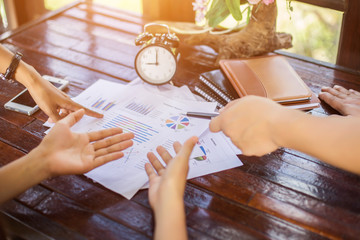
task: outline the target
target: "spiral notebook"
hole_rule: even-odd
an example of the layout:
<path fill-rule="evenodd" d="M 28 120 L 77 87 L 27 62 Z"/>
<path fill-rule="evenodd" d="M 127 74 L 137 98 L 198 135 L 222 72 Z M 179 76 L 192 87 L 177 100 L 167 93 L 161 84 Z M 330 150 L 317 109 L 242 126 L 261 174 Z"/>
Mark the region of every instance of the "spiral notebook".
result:
<path fill-rule="evenodd" d="M 221 108 L 231 101 L 239 97 L 236 92 L 227 79 L 219 69 L 211 71 L 200 74 L 198 80 L 193 89 L 193 92 L 200 96 L 206 100 L 212 102 L 217 102 L 217 108 Z"/>

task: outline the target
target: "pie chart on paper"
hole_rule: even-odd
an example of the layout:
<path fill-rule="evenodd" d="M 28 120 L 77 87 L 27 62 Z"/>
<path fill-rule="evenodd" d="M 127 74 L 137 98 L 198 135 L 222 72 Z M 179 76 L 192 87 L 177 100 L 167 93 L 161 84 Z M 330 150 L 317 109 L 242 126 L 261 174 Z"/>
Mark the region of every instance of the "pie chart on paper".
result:
<path fill-rule="evenodd" d="M 190 119 L 184 116 L 173 116 L 166 120 L 166 126 L 171 129 L 178 130 L 185 129 L 190 123 Z"/>

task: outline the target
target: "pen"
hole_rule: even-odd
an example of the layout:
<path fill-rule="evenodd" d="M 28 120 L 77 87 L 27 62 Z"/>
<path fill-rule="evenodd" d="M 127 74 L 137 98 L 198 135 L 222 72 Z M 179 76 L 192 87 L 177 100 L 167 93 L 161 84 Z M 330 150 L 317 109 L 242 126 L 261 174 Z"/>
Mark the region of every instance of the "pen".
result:
<path fill-rule="evenodd" d="M 209 119 L 210 119 L 219 115 L 219 113 L 215 112 L 210 113 L 202 112 L 187 112 L 186 115 L 190 117 L 204 118 Z"/>

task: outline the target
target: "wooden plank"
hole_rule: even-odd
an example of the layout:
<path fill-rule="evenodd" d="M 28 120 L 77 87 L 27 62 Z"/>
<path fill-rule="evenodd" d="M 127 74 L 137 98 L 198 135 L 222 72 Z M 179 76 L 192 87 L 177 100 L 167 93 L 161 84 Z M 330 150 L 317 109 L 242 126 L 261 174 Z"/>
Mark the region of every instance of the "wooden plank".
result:
<path fill-rule="evenodd" d="M 23 156 L 24 156 L 24 152 L 21 151 L 7 144 L 2 141 L 0 141 L 0 166 L 3 166 Z"/>
<path fill-rule="evenodd" d="M 306 62 L 292 58 L 288 58 L 289 62 L 297 72 L 304 80 L 305 82 L 310 83 L 315 83 L 321 86 L 332 86 L 335 84 L 341 85 L 347 88 L 352 88 L 360 90 L 359 79 L 360 81 L 360 75 L 354 74 L 350 72 L 342 71 L 334 69 L 324 66 L 311 64 L 310 62 Z"/>
<path fill-rule="evenodd" d="M 124 239 L 149 239 L 148 237 L 102 215 L 95 213 L 88 209 L 84 208 L 74 201 L 56 193 L 52 193 L 39 204 L 35 208 L 35 210 L 56 222 L 88 238 L 97 239 L 118 239 L 120 235 Z M 74 217 L 68 217 L 70 216 L 76 216 Z"/>
<path fill-rule="evenodd" d="M 215 175 L 211 174 L 203 177 L 193 178 L 195 179 L 190 180 L 191 183 L 201 188 L 201 189 L 205 189 L 221 196 L 227 199 L 246 205 L 250 200 L 255 193 L 255 192 L 245 187 L 237 185 L 236 183 L 232 183 L 226 180 Z M 223 187 L 226 186 L 226 188 Z"/>
<path fill-rule="evenodd" d="M 21 43 L 33 49 L 41 48 L 41 46 L 50 44 L 57 47 L 70 50 L 82 54 L 90 56 L 94 58 L 106 60 L 115 63 L 132 68 L 134 65 L 134 57 L 140 48 L 135 46 L 130 46 L 121 42 L 109 40 L 110 39 L 100 39 L 97 37 L 90 40 L 79 40 L 66 35 L 51 31 L 45 31 L 43 30 L 49 27 L 45 25 L 39 25 L 32 31 L 31 35 L 26 33 L 19 34 L 8 41 L 14 44 Z M 125 49 L 127 50 L 120 50 Z"/>
<path fill-rule="evenodd" d="M 46 119 L 47 121 L 48 117 L 46 116 L 44 116 L 45 120 L 41 120 L 38 119 L 43 117 L 37 116 L 37 119 L 36 119 L 30 123 L 23 127 L 23 129 L 32 134 L 42 139 L 43 138 L 45 137 L 45 133 L 43 133 L 49 129 L 49 128 L 43 125 Z M 38 111 L 41 112 L 43 111 Z M 45 115 L 45 113 L 43 114 Z"/>
<path fill-rule="evenodd" d="M 45 14 L 39 18 L 27 23 L 22 25 L 22 26 L 17 28 L 14 30 L 8 31 L 0 35 L 0 42 L 10 37 L 14 36 L 19 33 L 25 30 L 27 30 L 34 26 L 55 16 L 61 14 L 65 11 L 72 8 L 77 5 L 80 4 L 81 0 L 77 0 L 75 1 L 74 1 L 70 4 L 51 12 Z"/>
<path fill-rule="evenodd" d="M 38 50 L 34 50 L 25 45 L 17 44 L 16 47 L 12 44 L 4 44 L 5 46 L 14 51 L 20 51 L 25 54 L 24 61 L 33 66 L 43 75 L 49 75 L 63 78 L 68 77 L 78 81 L 77 83 L 83 87 L 84 89 L 97 80 L 101 78 L 119 82 L 122 80 L 128 82 L 136 78 L 137 75 L 134 69 L 127 68 L 118 64 L 112 64 L 115 72 L 118 76 L 113 76 L 113 74 L 108 74 L 108 70 L 106 66 L 106 61 L 99 59 L 93 59 L 84 54 L 73 52 L 67 49 L 67 53 L 71 53 L 70 57 L 63 53 L 60 54 L 69 60 L 60 59 L 60 57 L 49 54 L 50 53 L 56 54 L 62 50 L 61 48 L 57 48 L 57 53 L 52 50 L 47 50 L 44 45 Z M 79 59 L 77 58 L 85 59 L 90 66 L 95 66 L 96 70 L 79 63 Z M 105 68 L 100 68 L 96 63 L 100 63 Z"/>
<path fill-rule="evenodd" d="M 79 203 L 85 206 L 93 211 L 100 212 L 112 219 L 117 221 L 149 236 L 151 236 L 153 231 L 153 218 L 151 214 L 151 209 L 148 203 L 147 191 L 141 191 L 135 195 L 135 196 L 131 201 L 127 200 L 118 194 L 114 193 L 100 185 L 94 183 L 89 179 L 83 176 L 61 176 L 56 178 L 50 179 L 43 182 L 45 186 L 63 195 L 65 195 Z M 190 228 L 189 231 L 189 236 L 196 236 L 200 239 L 204 237 L 203 233 Z"/>
<path fill-rule="evenodd" d="M 82 9 L 74 8 L 65 12 L 64 16 L 70 17 L 87 23 L 90 25 L 93 25 L 100 26 L 112 29 L 121 31 L 127 33 L 137 35 L 142 32 L 143 28 L 141 25 L 129 22 L 125 22 L 121 20 L 99 14 L 86 12 L 81 10 Z"/>
<path fill-rule="evenodd" d="M 192 239 L 205 240 L 212 240 L 216 238 L 210 237 L 210 236 L 195 230 L 193 228 L 189 227 L 187 227 L 187 229 L 188 239 Z"/>
<path fill-rule="evenodd" d="M 291 224 L 290 225 L 260 212 L 235 203 L 218 196 L 210 193 L 206 193 L 199 189 L 187 184 L 185 195 L 185 202 L 186 208 L 193 209 L 196 207 L 207 209 L 219 214 L 226 218 L 231 219 L 235 223 L 247 226 L 261 233 L 265 234 L 270 238 L 288 238 L 290 233 L 294 238 L 298 237 L 301 238 L 310 235 L 316 239 L 319 235 L 310 233 L 310 232 Z M 266 229 L 272 229 L 269 233 Z"/>
<path fill-rule="evenodd" d="M 287 57 L 303 61 L 303 62 L 307 62 L 312 63 L 319 66 L 323 66 L 328 68 L 344 72 L 350 73 L 354 75 L 359 75 L 359 71 L 350 68 L 335 64 L 323 61 L 317 60 L 313 58 L 301 55 L 296 54 L 294 53 L 286 52 L 282 50 L 275 50 L 274 52 L 281 55 L 287 56 Z"/>
<path fill-rule="evenodd" d="M 195 208 L 187 217 L 187 225 L 193 228 L 203 232 L 212 237 L 218 239 L 263 239 L 267 238 L 266 234 L 261 233 L 254 230 L 249 227 L 236 223 L 229 219 L 225 218 L 221 215 L 208 210 L 203 209 L 199 208 Z"/>
<path fill-rule="evenodd" d="M 345 209 L 336 206 L 332 206 L 325 201 L 312 197 L 305 193 L 297 191 L 270 181 L 249 173 L 242 172 L 240 168 L 217 173 L 216 176 L 222 178 L 228 182 L 226 185 L 232 184 L 236 186 L 240 189 L 244 188 L 250 191 L 263 194 L 288 204 L 291 204 L 300 209 L 323 218 L 327 218 L 331 221 L 336 221 L 340 215 L 343 220 L 341 224 L 348 225 L 356 225 L 360 220 L 360 216 Z M 238 192 L 235 188 L 233 191 Z M 240 190 L 238 194 L 242 194 Z M 236 199 L 232 200 L 236 202 Z"/>
<path fill-rule="evenodd" d="M 90 56 L 86 54 L 73 51 L 52 45 L 48 43 L 45 43 L 40 46 L 36 48 L 19 42 L 12 42 L 10 43 L 14 44 L 23 49 L 34 51 L 43 55 L 51 57 L 69 63 L 74 66 L 78 66 L 83 67 L 114 78 L 125 79 L 129 81 L 137 77 L 135 70 L 126 66 L 116 63 L 107 61 L 96 57 Z"/>
<path fill-rule="evenodd" d="M 142 19 L 140 14 L 124 10 L 117 8 L 111 8 L 107 6 L 103 5 L 93 4 L 81 4 L 76 7 L 86 12 L 94 14 L 98 14 L 113 18 L 127 22 L 130 22 L 142 25 L 144 24 L 144 20 Z"/>
<path fill-rule="evenodd" d="M 152 237 L 153 227 L 152 212 L 149 206 L 143 206 L 133 201 L 130 201 L 98 184 L 94 184 L 91 180 L 83 176 L 62 176 L 56 178 L 50 179 L 43 182 L 46 187 L 51 189 L 74 200 L 79 204 L 83 205 L 95 212 L 101 212 L 103 215 L 128 227 L 142 233 L 148 237 Z"/>
<path fill-rule="evenodd" d="M 351 186 L 351 188 L 358 189 L 358 187 L 360 191 L 360 186 L 354 184 L 360 181 L 360 177 L 359 175 L 344 171 L 320 161 L 319 160 L 315 162 L 306 155 L 305 157 L 293 153 L 292 150 L 289 154 L 287 149 L 284 149 L 284 151 L 277 151 L 273 153 L 276 156 L 283 161 L 294 166 L 296 166 L 313 173 L 322 176 L 335 182 L 341 182 L 347 186 Z"/>
<path fill-rule="evenodd" d="M 55 222 L 50 218 L 46 217 L 30 208 L 27 207 L 22 204 L 15 201 L 10 201 L 2 205 L 2 211 L 17 219 L 20 223 L 22 222 L 27 225 L 37 230 L 46 235 L 56 239 L 69 239 L 80 240 L 87 239 L 79 233 L 68 228 L 63 225 L 59 224 Z"/>
<path fill-rule="evenodd" d="M 1 220 L 0 237 L 2 239 L 31 239 L 29 238 L 40 240 L 51 240 L 54 239 L 41 232 L 31 227 L 25 223 L 20 221 L 14 217 L 7 213 L 0 210 L 0 222 Z"/>
<path fill-rule="evenodd" d="M 47 28 L 50 30 L 69 37 L 78 39 L 84 41 L 90 41 L 92 42 L 97 41 L 100 43 L 106 44 L 107 43 L 102 41 L 113 41 L 116 47 L 116 43 L 120 43 L 125 44 L 129 46 L 134 46 L 135 39 L 136 35 L 126 33 L 116 30 L 108 28 L 103 26 L 93 25 L 91 27 L 91 31 L 89 31 L 89 24 L 85 22 L 65 16 L 60 16 L 55 20 L 46 22 Z M 119 49 L 125 51 L 127 49 Z"/>
<path fill-rule="evenodd" d="M 50 194 L 51 194 L 51 191 L 47 189 L 42 186 L 38 185 L 28 189 L 17 197 L 15 198 L 19 201 L 29 207 L 34 207 L 40 203 L 43 200 Z"/>
<path fill-rule="evenodd" d="M 201 208 L 214 213 L 216 215 L 222 216 L 222 220 L 214 219 L 208 219 L 209 224 L 211 221 L 215 225 L 219 222 L 220 226 L 227 219 L 233 222 L 229 227 L 231 229 L 239 224 L 244 228 L 248 227 L 260 234 L 264 234 L 269 238 L 286 238 L 287 234 L 291 234 L 292 237 L 304 237 L 318 239 L 323 239 L 320 235 L 312 233 L 307 230 L 305 230 L 298 226 L 284 224 L 284 222 L 276 220 L 277 219 L 258 211 L 247 208 L 243 205 L 239 205 L 226 198 L 213 193 L 210 191 L 205 192 L 200 188 L 195 187 L 190 184 L 187 184 L 185 192 L 185 203 L 186 211 L 188 214 L 187 221 L 196 221 L 191 219 L 191 213 L 196 210 L 193 209 Z M 207 226 L 205 221 L 203 226 L 200 219 L 197 227 L 195 227 L 196 230 L 215 238 L 219 232 L 214 230 L 213 235 L 210 235 L 211 230 L 211 226 Z M 146 198 L 147 191 L 142 191 L 137 193 L 132 200 L 147 206 L 148 202 Z M 232 180 L 236 180 L 236 176 L 233 176 Z M 229 185 L 234 181 L 229 181 L 227 185 Z M 271 232 L 267 232 L 267 225 Z M 190 227 L 194 227 L 193 224 L 189 224 Z"/>
<path fill-rule="evenodd" d="M 337 64 L 343 66 L 353 69 L 360 73 L 360 40 L 359 42 L 360 36 L 360 14 L 359 16 L 360 9 L 360 1 L 356 0 L 347 0 L 348 6 L 343 16 L 342 27 L 339 44 L 337 60 Z"/>
<path fill-rule="evenodd" d="M 7 122 L 3 120 L 0 120 L 0 139 L 1 141 L 10 145 L 24 152 L 28 152 L 34 148 L 40 143 L 41 139 L 25 131 L 18 127 Z"/>
<path fill-rule="evenodd" d="M 71 199 L 76 200 L 76 202 L 95 212 L 99 212 L 112 206 L 120 202 L 127 200 L 120 195 L 113 192 L 105 188 L 99 184 L 94 183 L 92 180 L 81 175 L 70 175 L 68 176 L 61 176 L 43 181 L 42 184 L 53 191 L 66 196 Z"/>
<path fill-rule="evenodd" d="M 334 239 L 347 239 L 356 238 L 360 235 L 360 231 L 355 230 L 360 224 L 353 225 L 341 224 L 341 221 L 330 221 L 326 218 L 322 218 L 302 210 L 290 204 L 287 204 L 265 196 L 261 194 L 256 194 L 249 204 L 251 206 L 266 212 L 283 219 L 287 221 L 287 222 L 291 222 L 311 231 L 327 238 Z"/>
<path fill-rule="evenodd" d="M 340 207 L 352 211 L 356 212 L 360 210 L 360 204 L 353 198 L 360 194 L 356 189 L 351 189 L 345 188 L 340 184 L 329 180 L 321 176 L 287 164 L 278 161 L 274 158 L 265 156 L 261 158 L 252 158 L 251 161 L 254 165 L 249 171 L 249 173 L 253 174 L 294 190 L 307 194 L 325 202 L 329 205 Z M 241 159 L 246 163 L 246 157 Z M 266 168 L 262 167 L 266 164 Z"/>
<path fill-rule="evenodd" d="M 127 201 L 120 201 L 114 205 L 110 206 L 102 211 L 106 216 L 123 224 L 128 227 L 144 234 L 149 237 L 153 236 L 154 226 L 154 221 L 151 209 L 146 208 L 132 201 L 125 200 Z"/>

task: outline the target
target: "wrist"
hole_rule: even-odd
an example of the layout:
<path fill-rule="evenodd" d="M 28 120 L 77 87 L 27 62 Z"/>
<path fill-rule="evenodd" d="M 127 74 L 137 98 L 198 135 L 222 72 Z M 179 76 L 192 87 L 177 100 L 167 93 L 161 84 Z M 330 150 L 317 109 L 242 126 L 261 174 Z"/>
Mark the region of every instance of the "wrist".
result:
<path fill-rule="evenodd" d="M 41 148 L 41 146 L 39 146 L 35 148 L 30 152 L 28 153 L 26 157 L 27 157 L 29 161 L 31 161 L 33 167 L 37 173 L 37 175 L 39 178 L 39 182 L 52 176 L 50 169 L 48 158 L 43 152 Z"/>
<path fill-rule="evenodd" d="M 291 143 L 293 139 L 293 136 L 297 136 L 296 135 L 297 130 L 301 124 L 302 120 L 307 115 L 303 112 L 298 110 L 283 108 L 283 111 L 279 114 L 277 115 L 279 116 L 273 125 L 273 134 L 275 143 L 280 147 L 284 147 L 291 148 Z"/>
<path fill-rule="evenodd" d="M 39 77 L 41 77 L 33 67 L 22 61 L 19 65 L 15 75 L 15 79 L 23 84 L 28 89 L 33 87 L 38 83 L 39 79 Z"/>
<path fill-rule="evenodd" d="M 159 208 L 154 210 L 155 220 L 155 230 L 154 239 L 186 239 L 186 222 L 184 202 L 183 199 L 173 199 L 172 197 L 171 201 L 163 201 L 161 206 L 159 203 Z"/>
<path fill-rule="evenodd" d="M 160 190 L 160 194 L 156 202 L 153 207 L 155 217 L 160 219 L 162 215 L 167 215 L 172 212 L 175 211 L 183 211 L 184 209 L 184 191 L 178 191 L 176 187 L 176 186 L 170 184 L 169 186 L 163 186 L 161 187 L 165 187 Z M 169 180 L 168 182 L 164 182 L 168 184 L 169 184 Z"/>

